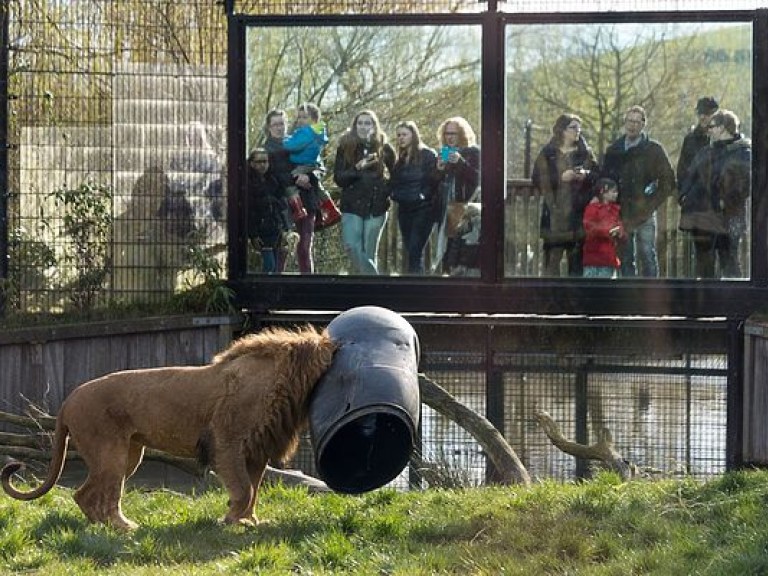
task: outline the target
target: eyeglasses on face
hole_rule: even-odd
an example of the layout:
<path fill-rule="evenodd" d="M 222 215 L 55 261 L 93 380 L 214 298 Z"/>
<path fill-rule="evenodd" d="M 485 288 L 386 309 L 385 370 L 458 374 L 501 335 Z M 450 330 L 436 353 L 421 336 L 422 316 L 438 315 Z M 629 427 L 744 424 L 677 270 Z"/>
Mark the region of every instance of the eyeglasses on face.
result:
<path fill-rule="evenodd" d="M 255 164 L 264 164 L 268 163 L 268 159 L 254 159 L 252 162 Z"/>
<path fill-rule="evenodd" d="M 459 133 L 455 131 L 445 131 L 444 134 L 446 136 L 457 136 Z"/>

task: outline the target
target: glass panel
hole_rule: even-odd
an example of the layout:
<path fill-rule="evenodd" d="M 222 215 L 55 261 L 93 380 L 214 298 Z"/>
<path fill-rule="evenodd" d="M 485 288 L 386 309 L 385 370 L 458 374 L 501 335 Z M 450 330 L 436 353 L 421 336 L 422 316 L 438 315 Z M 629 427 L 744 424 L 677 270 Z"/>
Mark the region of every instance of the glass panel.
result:
<path fill-rule="evenodd" d="M 474 195 L 479 179 L 479 150 L 474 134 L 479 134 L 481 27 L 454 24 L 450 26 L 356 26 L 248 28 L 247 36 L 246 146 L 252 156 L 248 163 L 248 273 L 263 273 L 348 275 L 457 274 L 478 275 L 479 206 Z M 463 216 L 461 232 L 450 238 L 454 198 L 466 208 L 470 198 L 474 203 Z M 332 222 L 337 206 L 341 213 L 339 223 Z M 313 107 L 303 107 L 304 102 L 319 107 L 319 119 Z M 273 109 L 284 110 L 284 114 L 270 114 Z"/>
<path fill-rule="evenodd" d="M 577 276 L 617 278 L 637 277 L 727 279 L 749 277 L 752 97 L 752 23 L 643 23 L 510 26 L 506 29 L 507 69 L 505 276 Z"/>

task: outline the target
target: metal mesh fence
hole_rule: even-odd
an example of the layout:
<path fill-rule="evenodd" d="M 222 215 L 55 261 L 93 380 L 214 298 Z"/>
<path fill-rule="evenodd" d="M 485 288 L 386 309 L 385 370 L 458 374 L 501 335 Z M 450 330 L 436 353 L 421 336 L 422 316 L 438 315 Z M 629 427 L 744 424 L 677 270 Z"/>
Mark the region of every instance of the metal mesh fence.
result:
<path fill-rule="evenodd" d="M 490 369 L 500 384 L 500 394 L 491 393 L 484 353 L 427 351 L 422 356 L 422 371 L 464 405 L 482 415 L 501 414 L 501 422 L 494 422 L 534 480 L 552 479 L 569 480 L 590 475 L 598 464 L 579 460 L 555 448 L 537 421 L 536 412 L 543 409 L 553 418 L 566 438 L 584 444 L 596 444 L 603 429 L 608 429 L 617 451 L 637 468 L 639 474 L 649 476 L 709 478 L 726 470 L 726 382 L 727 360 L 726 356 L 686 354 L 663 359 L 627 353 L 608 356 L 561 356 L 546 354 L 497 353 Z M 415 482 L 425 486 L 457 487 L 482 485 L 493 479 L 493 467 L 478 441 L 458 424 L 423 404 L 419 438 L 412 465 L 391 484 L 402 489 Z M 312 474 L 316 472 L 307 436 L 291 465 Z"/>
<path fill-rule="evenodd" d="M 404 14 L 437 13 L 476 12 L 486 10 L 488 4 L 484 1 L 470 0 L 387 0 L 383 1 L 369 0 L 343 0 L 339 1 L 305 0 L 296 2 L 285 0 L 239 0 L 233 3 L 235 10 L 240 13 L 258 15 L 298 15 L 302 14 L 315 15 L 360 14 Z"/>
<path fill-rule="evenodd" d="M 238 12 L 257 15 L 342 14 L 470 13 L 494 9 L 510 13 L 571 12 L 637 11 L 646 10 L 670 11 L 689 10 L 711 10 L 715 9 L 744 10 L 756 9 L 768 5 L 764 0 L 731 0 L 727 2 L 716 0 L 584 0 L 578 3 L 567 0 L 549 0 L 545 3 L 534 0 L 384 0 L 343 0 L 339 1 L 309 0 L 292 1 L 284 0 L 239 0 L 234 2 L 234 7 Z"/>
<path fill-rule="evenodd" d="M 83 311 L 105 303 L 138 300 L 163 301 L 177 289 L 223 269 L 226 237 L 223 170 L 226 128 L 226 22 L 223 11 L 210 2 L 171 4 L 147 1 L 121 2 L 90 0 L 63 3 L 43 1 L 12 2 L 10 36 L 9 279 L 7 308 L 27 312 Z"/>
<path fill-rule="evenodd" d="M 662 360 L 630 356 L 590 357 L 502 353 L 494 358 L 494 371 L 501 375 L 502 405 L 493 411 L 503 413 L 503 425 L 499 427 L 533 477 L 567 479 L 589 474 L 588 466 L 555 448 L 538 425 L 535 415 L 537 410 L 544 410 L 557 422 L 565 437 L 583 444 L 595 444 L 603 427 L 610 431 L 617 450 L 643 472 L 704 477 L 723 472 L 725 468 L 725 403 L 726 397 L 725 356 L 694 357 L 689 355 Z M 477 443 L 462 430 L 430 411 L 424 411 L 422 453 L 425 459 L 449 462 L 452 468 L 471 473 L 472 483 L 484 482 L 487 463 Z M 480 356 L 470 363 L 456 355 L 431 352 L 426 356 L 425 371 L 466 405 L 481 413 L 487 413 L 488 385 Z M 444 364 L 447 357 L 456 362 L 456 368 L 446 372 Z"/>
<path fill-rule="evenodd" d="M 588 473 L 586 465 L 554 448 L 535 423 L 534 410 L 546 410 L 559 425 L 564 435 L 583 444 L 598 443 L 602 429 L 609 430 L 619 453 L 639 467 L 640 471 L 651 474 L 709 476 L 725 470 L 726 359 L 722 356 L 695 357 L 688 355 L 664 360 L 616 356 L 588 358 L 559 358 L 545 355 L 501 359 L 509 367 L 504 370 L 504 396 L 507 408 L 504 417 L 505 435 L 527 463 L 532 476 L 568 478 Z"/>

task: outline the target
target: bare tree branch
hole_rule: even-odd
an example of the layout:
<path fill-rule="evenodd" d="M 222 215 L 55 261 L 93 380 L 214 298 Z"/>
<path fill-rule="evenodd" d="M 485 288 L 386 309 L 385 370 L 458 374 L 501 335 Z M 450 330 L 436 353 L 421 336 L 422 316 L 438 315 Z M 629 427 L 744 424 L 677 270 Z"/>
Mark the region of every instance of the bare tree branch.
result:
<path fill-rule="evenodd" d="M 635 475 L 635 467 L 622 458 L 620 453 L 615 449 L 610 431 L 605 427 L 601 430 L 598 442 L 592 445 L 584 445 L 566 439 L 562 434 L 557 424 L 546 411 L 540 410 L 535 413 L 536 418 L 553 445 L 565 453 L 577 458 L 600 461 L 610 469 L 616 471 L 625 481 Z"/>

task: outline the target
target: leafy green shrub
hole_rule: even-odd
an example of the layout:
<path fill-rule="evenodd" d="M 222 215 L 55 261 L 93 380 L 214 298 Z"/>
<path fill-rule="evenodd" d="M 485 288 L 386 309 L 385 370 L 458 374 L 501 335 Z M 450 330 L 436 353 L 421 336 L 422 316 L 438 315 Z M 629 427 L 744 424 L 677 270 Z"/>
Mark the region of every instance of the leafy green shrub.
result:
<path fill-rule="evenodd" d="M 59 234 L 64 235 L 69 243 L 60 260 L 75 273 L 73 279 L 67 282 L 64 287 L 70 303 L 76 311 L 87 311 L 93 308 L 112 270 L 111 246 L 112 242 L 112 190 L 110 186 L 87 181 L 74 188 L 64 186 L 50 193 L 57 212 L 61 210 Z M 42 221 L 45 227 L 52 229 L 54 225 L 47 216 Z"/>

